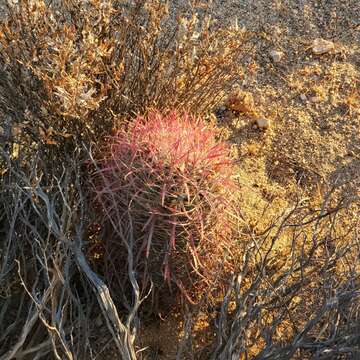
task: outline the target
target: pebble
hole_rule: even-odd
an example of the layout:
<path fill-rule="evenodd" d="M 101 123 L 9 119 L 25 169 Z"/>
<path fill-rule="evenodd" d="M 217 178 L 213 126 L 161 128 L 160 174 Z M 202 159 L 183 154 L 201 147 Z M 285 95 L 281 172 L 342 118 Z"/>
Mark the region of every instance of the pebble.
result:
<path fill-rule="evenodd" d="M 236 91 L 231 95 L 227 101 L 227 107 L 231 110 L 238 112 L 240 112 L 246 114 L 250 114 L 254 112 L 255 106 L 255 105 L 252 93 L 247 92 L 239 91 L 240 90 Z"/>
<path fill-rule="evenodd" d="M 262 129 L 266 130 L 266 129 L 270 128 L 271 122 L 269 119 L 263 118 L 258 118 L 257 120 L 256 118 L 256 123 L 259 128 Z"/>
<path fill-rule="evenodd" d="M 335 46 L 333 42 L 319 38 L 318 38 L 313 41 L 312 50 L 315 55 L 321 55 L 329 52 L 335 49 Z"/>
<path fill-rule="evenodd" d="M 308 101 L 307 100 L 307 98 L 305 94 L 301 94 L 300 97 L 300 99 L 304 102 Z"/>
<path fill-rule="evenodd" d="M 284 54 L 283 53 L 283 52 L 275 50 L 271 50 L 269 53 L 269 54 L 271 58 L 274 63 L 279 63 L 281 60 Z"/>

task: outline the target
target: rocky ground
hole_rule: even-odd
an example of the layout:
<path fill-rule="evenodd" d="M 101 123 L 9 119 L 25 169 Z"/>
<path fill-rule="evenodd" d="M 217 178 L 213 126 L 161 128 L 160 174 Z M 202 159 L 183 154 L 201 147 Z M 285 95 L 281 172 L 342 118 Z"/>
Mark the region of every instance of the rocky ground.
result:
<path fill-rule="evenodd" d="M 289 201 L 299 189 L 309 196 L 317 196 L 336 181 L 352 179 L 354 188 L 347 188 L 355 190 L 360 173 L 360 51 L 360 1 L 215 1 L 215 16 L 221 21 L 231 23 L 237 19 L 238 24 L 254 32 L 256 38 L 254 53 L 248 64 L 248 71 L 239 87 L 253 98 L 253 106 L 258 116 L 271 122 L 270 128 L 265 131 L 259 130 L 250 115 L 225 113 L 231 120 L 225 118 L 226 126 L 231 129 L 230 138 L 239 147 L 239 178 L 245 187 L 250 187 L 266 199 L 280 197 Z M 255 196 L 255 202 L 261 201 Z"/>

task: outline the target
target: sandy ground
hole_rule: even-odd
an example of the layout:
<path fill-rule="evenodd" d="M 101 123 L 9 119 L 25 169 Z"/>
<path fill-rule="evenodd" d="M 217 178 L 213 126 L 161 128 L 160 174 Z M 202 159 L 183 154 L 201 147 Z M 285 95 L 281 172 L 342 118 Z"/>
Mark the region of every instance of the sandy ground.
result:
<path fill-rule="evenodd" d="M 262 132 L 254 128 L 252 120 L 245 115 L 235 118 L 230 127 L 231 131 L 230 139 L 239 147 L 239 168 L 243 185 L 255 187 L 268 197 L 287 194 L 290 199 L 300 187 L 306 194 L 311 195 L 321 187 L 330 186 L 336 181 L 354 180 L 360 176 L 360 85 L 360 1 L 215 1 L 214 16 L 223 22 L 233 23 L 237 19 L 238 24 L 254 32 L 256 37 L 254 54 L 248 64 L 248 72 L 240 87 L 253 96 L 256 110 L 264 117 L 271 120 L 272 125 L 270 130 Z M 318 38 L 329 40 L 334 44 L 334 50 L 321 55 L 314 54 L 312 47 L 313 41 Z M 277 51 L 282 55 L 281 60 L 276 63 L 271 56 L 272 51 Z"/>

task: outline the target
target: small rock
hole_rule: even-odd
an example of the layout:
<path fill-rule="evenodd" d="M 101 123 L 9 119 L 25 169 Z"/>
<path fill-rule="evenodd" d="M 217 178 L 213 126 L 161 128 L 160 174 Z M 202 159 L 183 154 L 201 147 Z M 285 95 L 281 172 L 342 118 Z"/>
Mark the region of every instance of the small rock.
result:
<path fill-rule="evenodd" d="M 270 128 L 271 122 L 269 119 L 263 118 L 258 118 L 257 120 L 256 118 L 256 123 L 258 127 L 258 128 L 266 130 L 266 129 Z"/>
<path fill-rule="evenodd" d="M 239 90 L 235 90 L 230 96 L 227 101 L 227 108 L 231 110 L 236 112 L 240 112 L 246 114 L 251 114 L 253 113 L 255 109 L 255 105 L 253 97 L 251 93 Z"/>
<path fill-rule="evenodd" d="M 281 60 L 283 56 L 283 52 L 275 50 L 271 50 L 269 53 L 269 54 L 271 58 L 274 63 L 279 63 Z"/>
<path fill-rule="evenodd" d="M 0 126 L 0 136 L 4 136 L 5 135 L 5 131 L 3 127 Z"/>
<path fill-rule="evenodd" d="M 317 55 L 321 55 L 329 52 L 335 49 L 335 46 L 333 42 L 319 38 L 318 38 L 313 41 L 312 49 L 313 53 Z"/>
<path fill-rule="evenodd" d="M 304 102 L 308 101 L 307 100 L 307 98 L 305 94 L 301 94 L 300 97 L 300 99 Z"/>

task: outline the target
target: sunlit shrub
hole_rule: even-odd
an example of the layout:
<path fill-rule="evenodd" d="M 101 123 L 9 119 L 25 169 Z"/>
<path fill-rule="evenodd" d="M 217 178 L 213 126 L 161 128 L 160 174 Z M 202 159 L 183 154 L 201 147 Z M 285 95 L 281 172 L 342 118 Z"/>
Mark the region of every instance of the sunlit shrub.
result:
<path fill-rule="evenodd" d="M 210 17 L 198 15 L 198 9 L 188 6 L 181 10 L 171 8 L 164 2 L 152 0 L 130 1 L 64 1 L 52 2 L 25 0 L 9 7 L 7 17 L 0 22 L 0 68 L 6 69 L 8 82 L 0 82 L 0 87 L 6 87 L 4 92 L 7 108 L 17 112 L 14 122 L 31 121 L 30 129 L 25 129 L 51 145 L 70 135 L 96 137 L 108 133 L 120 113 L 122 119 L 138 113 L 144 113 L 149 106 L 161 109 L 176 108 L 198 113 L 204 113 L 221 102 L 225 91 L 242 76 L 241 65 L 242 56 L 248 51 L 246 44 L 247 32 L 237 29 L 209 29 L 214 25 Z"/>

